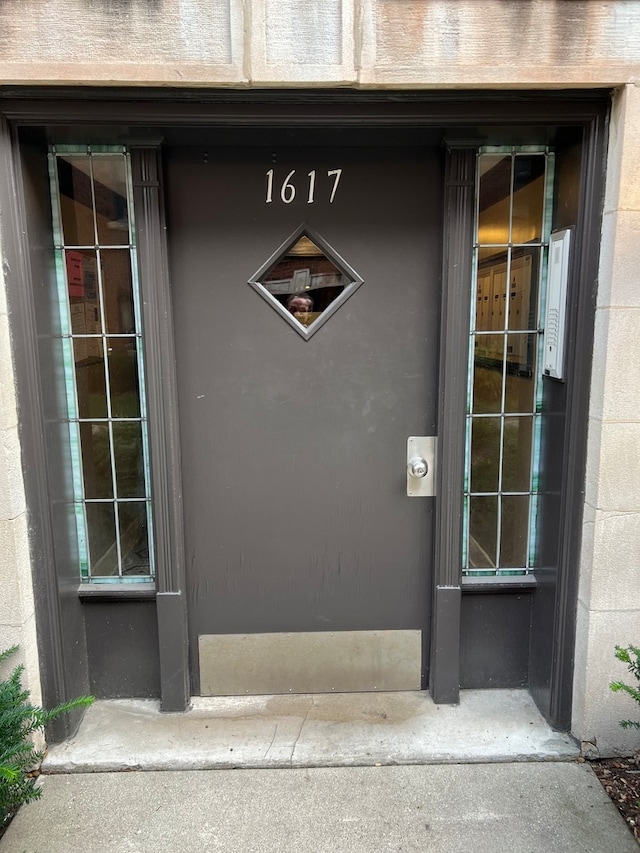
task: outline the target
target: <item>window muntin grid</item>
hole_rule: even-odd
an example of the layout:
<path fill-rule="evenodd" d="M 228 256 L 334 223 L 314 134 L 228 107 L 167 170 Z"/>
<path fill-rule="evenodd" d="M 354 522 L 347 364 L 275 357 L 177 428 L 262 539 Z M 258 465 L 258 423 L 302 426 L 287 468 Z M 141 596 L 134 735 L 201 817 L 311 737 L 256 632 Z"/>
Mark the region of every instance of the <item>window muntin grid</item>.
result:
<path fill-rule="evenodd" d="M 553 154 L 546 148 L 531 146 L 486 148 L 480 150 L 477 161 L 475 236 L 472 291 L 463 520 L 463 576 L 502 576 L 530 574 L 536 566 L 536 528 L 541 406 L 541 319 L 543 315 L 547 256 L 552 214 Z"/>
<path fill-rule="evenodd" d="M 49 162 L 57 286 L 64 370 L 80 578 L 83 582 L 100 583 L 151 582 L 154 574 L 149 455 L 140 305 L 129 156 L 123 147 L 54 146 L 50 151 Z"/>

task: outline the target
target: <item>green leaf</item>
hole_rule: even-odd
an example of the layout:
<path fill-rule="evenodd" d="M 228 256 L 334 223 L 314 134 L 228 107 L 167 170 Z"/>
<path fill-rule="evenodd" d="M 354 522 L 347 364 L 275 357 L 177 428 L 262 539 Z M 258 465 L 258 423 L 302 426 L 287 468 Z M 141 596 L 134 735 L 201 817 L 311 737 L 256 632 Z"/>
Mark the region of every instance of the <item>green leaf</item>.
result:
<path fill-rule="evenodd" d="M 640 705 L 640 648 L 633 645 L 622 647 L 616 644 L 615 649 L 615 657 L 622 662 L 626 664 L 628 670 L 638 682 L 638 686 L 633 686 L 621 681 L 616 681 L 610 682 L 610 688 L 613 692 L 620 693 L 625 693 Z M 632 728 L 640 729 L 640 721 L 624 720 L 618 722 L 623 729 Z"/>
<path fill-rule="evenodd" d="M 73 709 L 90 705 L 94 701 L 92 696 L 82 696 L 48 710 L 31 704 L 28 691 L 23 689 L 21 681 L 24 667 L 19 665 L 4 679 L 0 679 L 0 828 L 4 825 L 9 815 L 21 805 L 36 799 L 41 795 L 40 788 L 34 788 L 34 781 L 29 775 L 31 771 L 42 760 L 42 755 L 35 750 L 31 736 L 50 721 Z M 5 651 L 0 651 L 0 663 L 18 650 L 16 645 Z"/>

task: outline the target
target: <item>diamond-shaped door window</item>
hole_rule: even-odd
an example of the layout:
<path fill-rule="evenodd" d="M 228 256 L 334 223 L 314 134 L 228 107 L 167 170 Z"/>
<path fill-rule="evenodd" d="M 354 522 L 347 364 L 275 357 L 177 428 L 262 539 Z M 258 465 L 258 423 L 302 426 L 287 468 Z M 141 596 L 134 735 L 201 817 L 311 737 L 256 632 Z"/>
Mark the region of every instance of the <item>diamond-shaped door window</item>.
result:
<path fill-rule="evenodd" d="M 362 283 L 362 278 L 316 233 L 303 224 L 276 251 L 248 282 L 304 339 L 310 338 Z"/>

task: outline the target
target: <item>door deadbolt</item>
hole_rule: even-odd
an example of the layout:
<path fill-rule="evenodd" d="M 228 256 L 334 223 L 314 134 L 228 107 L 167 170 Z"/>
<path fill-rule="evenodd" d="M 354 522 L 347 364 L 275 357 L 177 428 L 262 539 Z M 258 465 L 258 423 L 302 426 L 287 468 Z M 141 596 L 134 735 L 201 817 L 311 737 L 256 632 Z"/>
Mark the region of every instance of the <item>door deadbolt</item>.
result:
<path fill-rule="evenodd" d="M 416 478 L 424 478 L 428 472 L 428 464 L 424 458 L 416 456 L 410 459 L 408 465 L 408 471 L 410 475 Z"/>

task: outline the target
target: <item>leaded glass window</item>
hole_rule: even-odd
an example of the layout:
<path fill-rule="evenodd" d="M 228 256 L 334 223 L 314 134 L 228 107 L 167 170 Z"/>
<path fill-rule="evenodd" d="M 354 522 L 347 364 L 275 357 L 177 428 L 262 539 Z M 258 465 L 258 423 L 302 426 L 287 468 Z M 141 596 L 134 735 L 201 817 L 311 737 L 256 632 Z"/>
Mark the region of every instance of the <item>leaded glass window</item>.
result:
<path fill-rule="evenodd" d="M 123 148 L 58 146 L 51 150 L 49 159 L 57 280 L 66 392 L 67 417 L 73 474 L 74 502 L 81 581 L 94 583 L 137 582 L 153 580 L 149 461 L 140 311 L 129 157 Z"/>
<path fill-rule="evenodd" d="M 470 576 L 519 575 L 532 572 L 535 566 L 535 549 L 541 405 L 541 321 L 550 226 L 553 156 L 546 148 L 485 148 L 478 154 L 474 273 L 472 306 L 467 423 L 467 447 L 465 475 L 463 573 Z"/>

